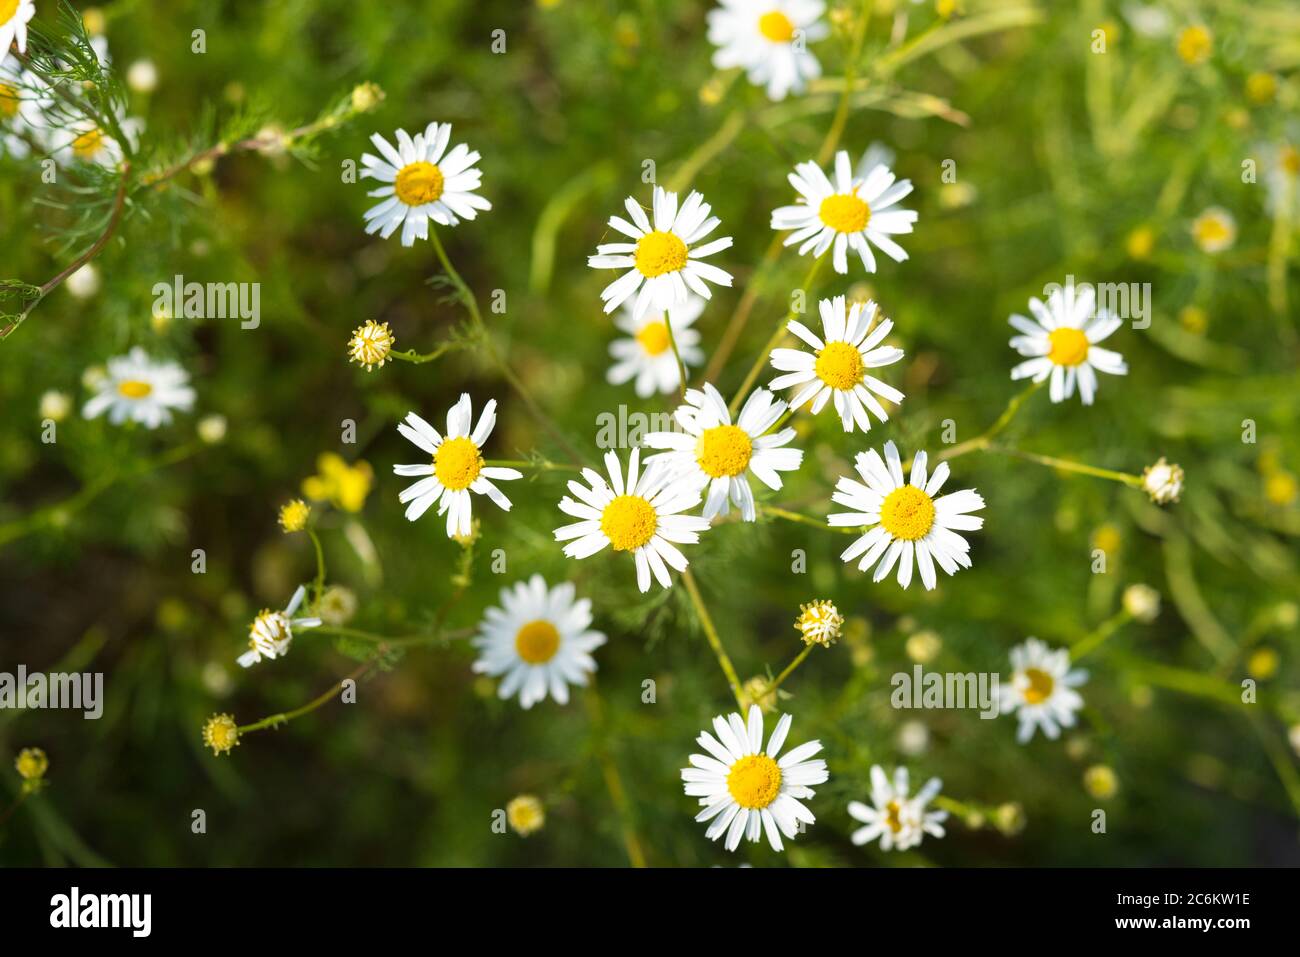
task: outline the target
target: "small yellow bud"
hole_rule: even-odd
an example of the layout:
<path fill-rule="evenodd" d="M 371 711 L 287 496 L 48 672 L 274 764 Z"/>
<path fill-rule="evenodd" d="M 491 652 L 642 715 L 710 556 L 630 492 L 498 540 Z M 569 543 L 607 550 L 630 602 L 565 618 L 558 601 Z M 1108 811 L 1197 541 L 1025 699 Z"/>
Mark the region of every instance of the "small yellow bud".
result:
<path fill-rule="evenodd" d="M 1091 797 L 1101 800 L 1106 800 L 1114 797 L 1118 790 L 1118 779 L 1113 769 L 1105 765 L 1093 765 L 1086 770 L 1083 778 L 1085 789 Z"/>
<path fill-rule="evenodd" d="M 511 828 L 521 836 L 526 837 L 539 830 L 545 825 L 545 812 L 541 801 L 533 795 L 520 795 L 509 802 L 506 808 L 507 819 Z"/>
<path fill-rule="evenodd" d="M 922 664 L 926 664 L 934 660 L 939 654 L 942 649 L 942 640 L 934 631 L 921 631 L 910 636 L 905 643 L 906 654 L 915 662 Z"/>
<path fill-rule="evenodd" d="M 1179 57 L 1188 65 L 1200 65 L 1209 59 L 1213 51 L 1213 36 L 1209 29 L 1201 25 L 1192 25 L 1182 30 L 1176 40 L 1176 50 Z"/>
<path fill-rule="evenodd" d="M 794 624 L 794 628 L 800 632 L 806 645 L 819 644 L 825 647 L 831 647 L 839 637 L 844 621 L 843 616 L 839 614 L 834 604 L 828 600 L 819 600 L 799 606 L 801 613 Z"/>
<path fill-rule="evenodd" d="M 285 533 L 292 533 L 302 531 L 306 526 L 311 509 L 305 502 L 299 499 L 294 499 L 282 506 L 279 511 L 279 522 Z"/>
<path fill-rule="evenodd" d="M 202 734 L 205 745 L 213 749 L 214 755 L 219 755 L 230 752 L 239 742 L 239 730 L 231 714 L 215 714 L 209 718 L 204 727 Z"/>
<path fill-rule="evenodd" d="M 1126 250 L 1130 258 L 1137 260 L 1145 260 L 1149 258 L 1153 250 L 1156 237 L 1153 229 L 1147 225 L 1142 225 L 1133 229 L 1129 234 L 1126 240 Z"/>
<path fill-rule="evenodd" d="M 1275 74 L 1262 71 L 1250 73 L 1246 80 L 1245 87 L 1246 98 L 1254 105 L 1264 105 L 1273 101 L 1277 93 L 1278 87 L 1278 81 Z"/>
<path fill-rule="evenodd" d="M 357 85 L 351 92 L 351 105 L 353 110 L 358 113 L 368 112 L 376 108 L 385 98 L 385 93 L 376 83 L 368 82 Z"/>
<path fill-rule="evenodd" d="M 49 766 L 49 761 L 44 751 L 39 748 L 22 748 L 15 762 L 16 769 L 25 782 L 37 782 L 44 778 Z"/>
<path fill-rule="evenodd" d="M 1268 647 L 1263 647 L 1254 651 L 1250 656 L 1247 662 L 1247 670 L 1251 676 L 1259 680 L 1268 680 L 1274 677 L 1279 669 L 1280 657 L 1277 651 Z"/>

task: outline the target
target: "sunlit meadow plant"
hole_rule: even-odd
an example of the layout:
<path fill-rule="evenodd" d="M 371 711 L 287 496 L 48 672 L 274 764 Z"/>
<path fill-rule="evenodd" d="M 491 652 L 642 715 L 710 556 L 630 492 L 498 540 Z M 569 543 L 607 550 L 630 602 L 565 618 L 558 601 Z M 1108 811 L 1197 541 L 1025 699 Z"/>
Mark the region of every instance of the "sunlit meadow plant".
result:
<path fill-rule="evenodd" d="M 1258 764 L 1249 799 L 1300 808 L 1283 734 L 1300 724 L 1300 702 L 1270 685 L 1291 660 L 1297 623 L 1261 597 L 1297 585 L 1296 434 L 1293 248 L 1298 217 L 1281 105 L 1300 96 L 1243 9 L 1223 23 L 1169 22 L 1126 7 L 1123 26 L 1026 0 L 948 5 L 809 0 L 669 2 L 663 18 L 549 3 L 509 21 L 500 49 L 452 50 L 445 31 L 412 31 L 396 8 L 374 10 L 376 37 L 411 36 L 401 58 L 373 38 L 327 72 L 349 80 L 322 110 L 317 52 L 286 52 L 285 75 L 310 77 L 280 111 L 248 96 L 260 77 L 222 60 L 223 104 L 184 127 L 165 105 L 196 67 L 126 36 L 120 62 L 116 21 L 51 0 L 0 2 L 0 172 L 26 177 L 50 212 L 48 248 L 5 223 L 0 339 L 26 382 L 0 386 L 6 404 L 4 476 L 31 468 L 80 488 L 60 497 L 28 482 L 0 518 L 0 548 L 31 541 L 43 571 L 104 543 L 150 560 L 157 637 L 113 613 L 105 626 L 129 648 L 166 647 L 179 663 L 165 675 L 152 652 L 123 657 L 153 708 L 188 727 L 187 768 L 205 748 L 202 787 L 237 795 L 227 771 L 273 779 L 295 749 L 392 775 L 453 812 L 388 851 L 398 860 L 443 861 L 438 827 L 459 827 L 458 852 L 486 862 L 697 864 L 727 859 L 715 849 L 795 865 L 1053 860 L 1053 848 L 1124 861 L 1078 822 L 1092 802 L 1153 801 L 1159 782 L 1110 765 L 1186 767 L 1185 753 L 1149 732 L 1149 709 L 1261 738 L 1218 759 Z M 264 329 L 150 314 L 142 288 L 184 270 L 259 277 L 268 284 Z M 900 715 L 889 702 L 890 674 L 905 669 L 998 673 L 1010 657 L 998 704 L 1019 731 L 954 708 Z M 1151 283 L 1156 309 L 1146 326 L 1057 277 Z M 1216 121 L 1228 109 L 1266 149 L 1258 192 L 1235 175 L 1242 147 Z M 1005 100 L 1010 71 L 1039 76 L 1034 109 Z M 612 409 L 633 425 L 609 447 L 591 425 Z M 357 784 L 357 807 L 385 807 L 384 774 Z M 21 752 L 22 782 L 42 780 L 44 755 Z M 354 854 L 367 828 L 343 826 L 335 854 Z M 469 23 L 474 5 L 454 3 L 430 16 Z M 914 792 L 906 765 L 942 773 Z M 1200 762 L 1199 783 L 1239 796 Z"/>

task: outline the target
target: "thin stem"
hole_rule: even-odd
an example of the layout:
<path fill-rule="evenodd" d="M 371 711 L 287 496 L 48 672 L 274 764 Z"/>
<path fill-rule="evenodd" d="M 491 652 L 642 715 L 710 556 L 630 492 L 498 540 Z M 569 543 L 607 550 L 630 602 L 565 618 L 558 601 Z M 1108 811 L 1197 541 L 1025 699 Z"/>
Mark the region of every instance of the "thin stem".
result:
<path fill-rule="evenodd" d="M 1041 387 L 1042 382 L 1031 382 L 1026 388 L 1012 398 L 998 418 L 985 432 L 978 436 L 960 443 L 938 453 L 935 460 L 937 462 L 950 460 L 972 451 L 988 449 L 993 439 L 1007 427 L 1030 396 Z"/>
<path fill-rule="evenodd" d="M 789 322 L 795 319 L 798 314 L 791 306 L 771 337 L 757 355 L 740 387 L 729 405 L 730 412 L 734 417 L 741 403 L 768 361 L 770 352 L 780 344 L 788 333 L 787 327 Z M 828 254 L 824 253 L 813 261 L 800 287 L 807 294 Z"/>
<path fill-rule="evenodd" d="M 519 460 L 491 459 L 485 461 L 485 465 L 491 467 L 507 467 L 521 469 L 533 469 L 539 471 L 557 471 L 576 472 L 581 471 L 581 466 L 574 464 L 558 463 L 547 460 L 536 461 L 532 460 Z"/>
<path fill-rule="evenodd" d="M 686 403 L 687 371 L 678 346 L 672 327 L 669 313 L 666 309 L 663 314 L 663 321 L 668 334 L 670 345 L 677 363 L 679 375 L 679 397 L 682 403 Z"/>
<path fill-rule="evenodd" d="M 1116 481 L 1134 488 L 1141 488 L 1143 479 L 1139 476 L 1097 467 L 1049 456 L 1042 455 L 1000 445 L 987 445 L 987 451 L 1008 455 L 1048 467 L 1065 471 Z"/>
<path fill-rule="evenodd" d="M 605 783 L 619 819 L 622 838 L 630 862 L 634 868 L 643 868 L 647 866 L 645 855 L 634 825 L 630 806 L 620 773 L 606 741 L 607 725 L 603 702 L 593 680 L 585 697 L 595 736 L 595 747 Z"/>
<path fill-rule="evenodd" d="M 1123 609 L 1099 625 L 1093 631 L 1070 646 L 1070 656 L 1072 661 L 1076 662 L 1089 653 L 1101 646 L 1108 638 L 1131 620 L 1133 616 L 1127 610 Z"/>
<path fill-rule="evenodd" d="M 477 628 L 466 628 L 394 637 L 347 627 L 322 625 L 310 630 L 315 634 L 325 634 L 371 642 L 390 647 L 404 647 L 424 644 L 445 643 L 468 638 L 477 634 Z"/>
<path fill-rule="evenodd" d="M 796 512 L 775 506 L 760 505 L 757 510 L 762 514 L 814 527 L 824 531 L 828 530 L 844 534 L 857 535 L 864 529 L 855 527 L 829 526 L 825 521 Z"/>
<path fill-rule="evenodd" d="M 308 528 L 307 531 L 314 546 L 317 568 L 317 573 L 313 585 L 313 606 L 318 612 L 321 600 L 326 574 L 326 570 L 322 547 L 319 537 L 314 529 Z"/>
<path fill-rule="evenodd" d="M 109 217 L 101 234 L 87 250 L 70 264 L 40 287 L 39 295 L 28 305 L 18 317 L 0 332 L 0 340 L 7 338 L 26 320 L 37 306 L 69 277 L 96 257 L 104 248 L 120 224 L 125 207 L 130 173 L 130 164 L 126 163 L 122 168 L 120 181 Z"/>
<path fill-rule="evenodd" d="M 392 358 L 415 364 L 421 364 L 433 361 L 461 346 L 460 342 L 449 342 L 439 346 L 429 353 L 417 353 L 413 350 L 390 350 L 388 355 Z"/>
<path fill-rule="evenodd" d="M 1296 331 L 1288 321 L 1287 271 L 1293 233 L 1292 210 L 1297 182 L 1295 176 L 1283 175 L 1281 179 L 1281 188 L 1276 198 L 1273 226 L 1269 244 L 1267 267 L 1268 299 L 1282 339 L 1286 347 L 1294 347 L 1296 340 Z"/>
<path fill-rule="evenodd" d="M 360 666 L 325 692 L 305 705 L 293 711 L 271 715 L 245 726 L 240 726 L 237 731 L 241 735 L 272 727 L 278 727 L 321 707 L 339 694 L 347 682 L 359 679 L 377 663 L 373 658 Z"/>
<path fill-rule="evenodd" d="M 870 19 L 871 5 L 870 0 L 863 0 L 853 36 L 848 59 L 845 69 L 845 85 L 830 127 L 818 155 L 818 165 L 825 165 L 833 156 L 844 131 L 848 119 L 854 85 L 858 69 L 858 63 Z"/>
<path fill-rule="evenodd" d="M 807 644 L 801 651 L 779 675 L 768 684 L 761 693 L 753 696 L 757 698 L 762 698 L 776 691 L 779 686 L 797 669 L 810 654 L 816 644 Z"/>
<path fill-rule="evenodd" d="M 704 603 L 693 575 L 689 568 L 681 573 L 683 583 L 694 606 L 709 644 L 730 686 L 738 706 L 743 712 L 744 708 L 744 697 L 741 683 L 735 668 L 725 650 L 713 621 Z"/>

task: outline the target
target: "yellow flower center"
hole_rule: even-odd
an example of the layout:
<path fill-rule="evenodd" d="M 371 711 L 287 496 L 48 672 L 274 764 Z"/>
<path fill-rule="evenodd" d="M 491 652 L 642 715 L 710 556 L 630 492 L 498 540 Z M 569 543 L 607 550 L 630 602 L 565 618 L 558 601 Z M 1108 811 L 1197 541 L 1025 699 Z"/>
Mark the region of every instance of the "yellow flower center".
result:
<path fill-rule="evenodd" d="M 636 339 L 648 355 L 653 356 L 659 355 L 666 351 L 671 344 L 667 326 L 663 321 L 654 321 L 647 324 L 636 333 Z"/>
<path fill-rule="evenodd" d="M 1025 670 L 1024 675 L 1030 684 L 1023 692 L 1024 699 L 1029 704 L 1034 705 L 1042 703 L 1051 695 L 1054 687 L 1054 680 L 1052 676 L 1043 670 L 1031 667 Z"/>
<path fill-rule="evenodd" d="M 677 236 L 671 232 L 653 231 L 644 235 L 637 243 L 635 254 L 635 266 L 646 278 L 652 278 L 682 269 L 686 265 L 688 252 L 685 243 Z"/>
<path fill-rule="evenodd" d="M 279 522 L 286 533 L 298 532 L 304 529 L 310 514 L 310 506 L 301 500 L 295 499 L 282 506 L 279 513 Z"/>
<path fill-rule="evenodd" d="M 1053 363 L 1060 366 L 1077 366 L 1085 360 L 1088 354 L 1089 344 L 1085 334 L 1081 330 L 1068 327 L 1059 327 L 1049 334 L 1050 349 L 1048 356 Z"/>
<path fill-rule="evenodd" d="M 759 18 L 759 30 L 764 37 L 774 42 L 790 42 L 794 35 L 795 27 L 791 20 L 782 12 L 774 10 L 763 15 Z"/>
<path fill-rule="evenodd" d="M 363 326 L 355 330 L 349 344 L 349 352 L 350 358 L 369 369 L 376 365 L 382 367 L 387 360 L 394 341 L 387 323 L 378 323 L 369 319 Z"/>
<path fill-rule="evenodd" d="M 634 551 L 649 542 L 657 529 L 657 513 L 647 500 L 637 495 L 619 495 L 604 508 L 601 519 L 601 529 L 616 551 Z"/>
<path fill-rule="evenodd" d="M 205 724 L 203 731 L 204 743 L 218 755 L 229 751 L 238 744 L 239 734 L 238 728 L 231 715 L 227 714 L 218 714 L 212 716 Z"/>
<path fill-rule="evenodd" d="M 71 147 L 75 155 L 84 160 L 93 159 L 99 152 L 102 147 L 104 136 L 97 126 L 80 134 L 73 140 Z"/>
<path fill-rule="evenodd" d="M 722 425 L 704 430 L 697 444 L 697 461 L 704 472 L 714 478 L 736 476 L 745 470 L 751 458 L 753 447 L 750 437 L 743 429 L 734 425 Z"/>
<path fill-rule="evenodd" d="M 896 800 L 891 800 L 886 806 L 885 822 L 892 832 L 896 834 L 900 832 L 903 827 L 900 815 L 902 808 L 900 802 Z"/>
<path fill-rule="evenodd" d="M 852 390 L 863 378 L 864 366 L 860 351 L 854 346 L 846 342 L 830 342 L 817 356 L 814 368 L 815 373 L 824 383 L 832 388 L 844 391 Z"/>
<path fill-rule="evenodd" d="M 445 440 L 436 450 L 433 461 L 436 477 L 448 489 L 461 490 L 469 487 L 477 478 L 484 465 L 484 461 L 478 448 L 470 438 L 464 436 Z"/>
<path fill-rule="evenodd" d="M 1194 238 L 1201 247 L 1213 247 L 1226 244 L 1233 238 L 1232 227 L 1221 217 L 1214 215 L 1206 215 L 1195 221 L 1194 228 Z"/>
<path fill-rule="evenodd" d="M 118 384 L 118 391 L 121 396 L 131 399 L 141 399 L 150 395 L 153 390 L 152 385 L 148 382 L 140 380 L 125 380 Z"/>
<path fill-rule="evenodd" d="M 17 10 L 19 0 L 0 0 L 0 24 L 5 24 L 13 18 Z"/>
<path fill-rule="evenodd" d="M 398 172 L 395 183 L 395 190 L 399 199 L 408 206 L 420 206 L 438 200 L 444 191 L 444 176 L 436 165 L 421 160 L 404 167 Z"/>
<path fill-rule="evenodd" d="M 929 495 L 921 489 L 909 484 L 900 487 L 889 493 L 882 504 L 880 524 L 897 539 L 913 541 L 923 538 L 932 527 L 935 515 L 935 507 Z"/>
<path fill-rule="evenodd" d="M 541 664 L 550 660 L 557 652 L 560 642 L 560 634 L 551 622 L 539 619 L 526 623 L 518 630 L 515 640 L 516 651 L 521 659 L 530 664 Z"/>
<path fill-rule="evenodd" d="M 819 209 L 819 216 L 824 224 L 840 233 L 854 233 L 865 229 L 871 217 L 871 207 L 855 194 L 833 194 L 823 200 Z"/>
<path fill-rule="evenodd" d="M 19 108 L 19 97 L 18 92 L 14 87 L 4 83 L 0 83 L 0 117 L 8 119 L 17 115 Z M 0 0 L 2 6 L 5 0 Z"/>
<path fill-rule="evenodd" d="M 1196 25 L 1185 28 L 1179 35 L 1176 42 L 1177 53 L 1184 62 L 1190 65 L 1195 65 L 1203 62 L 1209 58 L 1212 52 L 1213 44 L 1213 39 L 1209 30 L 1203 26 Z"/>
<path fill-rule="evenodd" d="M 727 777 L 727 788 L 739 806 L 749 809 L 761 809 L 771 804 L 779 794 L 782 780 L 782 772 L 774 760 L 762 754 L 745 756 L 733 765 Z"/>

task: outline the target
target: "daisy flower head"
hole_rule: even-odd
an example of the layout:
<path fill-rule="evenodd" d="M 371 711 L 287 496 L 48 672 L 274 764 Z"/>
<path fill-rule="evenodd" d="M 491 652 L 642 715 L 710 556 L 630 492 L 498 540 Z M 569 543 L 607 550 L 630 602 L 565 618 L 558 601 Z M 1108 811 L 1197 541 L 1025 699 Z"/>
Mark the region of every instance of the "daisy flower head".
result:
<path fill-rule="evenodd" d="M 237 661 L 243 667 L 248 668 L 265 658 L 273 660 L 286 654 L 292 642 L 294 628 L 306 629 L 320 626 L 322 622 L 319 617 L 294 617 L 306 595 L 306 588 L 300 585 L 283 611 L 265 609 L 258 614 L 250 626 L 249 637 L 249 650 L 238 657 Z"/>
<path fill-rule="evenodd" d="M 927 476 L 927 457 L 924 451 L 914 454 L 909 482 L 905 482 L 899 453 L 892 440 L 884 446 L 884 458 L 873 449 L 856 457 L 855 466 L 864 483 L 842 476 L 831 499 L 854 511 L 827 515 L 831 527 L 873 526 L 840 555 L 845 563 L 858 559 L 859 570 L 866 571 L 875 565 L 874 582 L 882 581 L 897 563 L 897 583 L 905 589 L 911 583 L 914 561 L 926 590 L 935 589 L 937 579 L 934 564 L 950 575 L 970 566 L 969 543 L 957 532 L 981 529 L 984 519 L 970 514 L 985 507 L 983 498 L 971 488 L 937 496 L 949 473 L 948 463 L 941 463 Z"/>
<path fill-rule="evenodd" d="M 656 186 L 653 195 L 652 221 L 631 196 L 624 202 L 632 221 L 616 215 L 610 218 L 609 226 L 632 241 L 600 244 L 595 255 L 589 257 L 588 266 L 598 269 L 622 269 L 627 271 L 601 292 L 605 312 L 610 313 L 635 293 L 633 316 L 639 320 L 652 309 L 662 312 L 685 304 L 691 290 L 706 300 L 712 295 L 706 281 L 729 287 L 733 276 L 716 266 L 703 262 L 705 258 L 732 245 L 732 237 L 723 237 L 691 248 L 721 224 L 699 192 L 691 192 L 679 209 L 677 194 Z"/>
<path fill-rule="evenodd" d="M 851 834 L 852 843 L 860 846 L 878 839 L 882 851 L 905 850 L 920 844 L 926 834 L 942 838 L 946 832 L 941 823 L 947 819 L 947 812 L 926 810 L 927 804 L 939 794 L 942 784 L 938 778 L 932 778 L 914 795 L 909 798 L 909 773 L 906 767 L 896 767 L 892 782 L 880 765 L 873 765 L 870 772 L 872 785 L 870 796 L 872 807 L 857 801 L 849 802 L 848 814 L 865 825 Z"/>
<path fill-rule="evenodd" d="M 683 572 L 689 563 L 676 544 L 697 544 L 700 532 L 708 528 L 708 520 L 699 516 L 679 514 L 700 504 L 700 491 L 694 486 L 673 478 L 662 468 L 649 467 L 640 470 L 639 449 L 631 449 L 625 480 L 618 454 L 611 450 L 603 457 L 610 481 L 588 467 L 581 472 L 587 485 L 571 479 L 567 485 L 574 498 L 565 496 L 559 504 L 560 510 L 580 521 L 555 529 L 555 540 L 566 543 L 563 553 L 570 558 L 584 559 L 610 546 L 615 552 L 630 552 L 634 555 L 639 591 L 648 592 L 652 575 L 662 587 L 670 587 L 669 567 Z"/>
<path fill-rule="evenodd" d="M 691 293 L 684 303 L 664 311 L 649 311 L 637 319 L 632 302 L 625 302 L 621 315 L 615 319 L 615 325 L 629 336 L 610 343 L 609 352 L 614 361 L 607 373 L 607 381 L 616 386 L 633 380 L 636 394 L 642 398 L 648 398 L 657 392 L 667 394 L 679 390 L 681 374 L 672 346 L 675 341 L 683 364 L 689 367 L 703 363 L 704 353 L 699 347 L 700 333 L 692 327 L 705 308 L 705 299 Z"/>
<path fill-rule="evenodd" d="M 1012 368 L 1011 379 L 1031 378 L 1036 384 L 1049 379 L 1049 395 L 1053 404 L 1071 398 L 1077 386 L 1083 404 L 1092 405 L 1097 388 L 1097 372 L 1113 375 L 1126 375 L 1128 370 L 1123 357 L 1117 352 L 1097 346 L 1123 324 L 1105 309 L 1095 310 L 1095 291 L 1088 285 L 1079 290 L 1070 281 L 1065 286 L 1053 289 L 1045 304 L 1035 297 L 1028 300 L 1033 319 L 1017 314 L 1011 316 L 1008 323 L 1021 334 L 1011 337 L 1010 346 L 1020 354 L 1029 358 Z"/>
<path fill-rule="evenodd" d="M 504 699 L 518 694 L 520 705 L 527 710 L 550 695 L 561 706 L 569 701 L 569 685 L 585 686 L 597 666 L 590 653 L 606 641 L 605 634 L 591 629 L 592 617 L 590 599 L 575 599 L 575 586 L 569 582 L 550 588 L 540 574 L 500 591 L 500 606 L 487 608 L 472 644 L 481 650 L 472 670 L 494 677 L 503 676 L 497 694 Z"/>
<path fill-rule="evenodd" d="M 349 359 L 363 366 L 367 372 L 376 367 L 382 368 L 389 359 L 395 340 L 387 322 L 379 323 L 368 319 L 363 325 L 354 330 L 348 344 Z"/>
<path fill-rule="evenodd" d="M 124 145 L 118 139 L 114 131 L 102 127 L 87 117 L 70 122 L 67 126 L 52 130 L 50 138 L 51 153 L 62 162 L 75 162 L 96 165 L 107 168 L 116 168 L 124 159 Z M 117 123 L 116 128 L 127 138 L 126 148 L 133 149 L 144 124 L 136 118 L 128 118 L 119 110 L 116 115 Z"/>
<path fill-rule="evenodd" d="M 447 150 L 451 134 L 451 124 L 431 122 L 424 131 L 412 137 L 403 129 L 396 130 L 396 148 L 377 132 L 370 138 L 381 156 L 365 153 L 362 157 L 363 175 L 384 184 L 367 194 L 383 200 L 365 213 L 367 234 L 379 233 L 385 240 L 401 227 L 401 244 L 407 247 L 413 246 L 416 239 L 428 239 L 430 221 L 442 226 L 455 226 L 463 219 L 474 220 L 480 210 L 491 210 L 491 202 L 474 192 L 481 186 L 481 172 L 474 167 L 481 155 L 461 143 Z"/>
<path fill-rule="evenodd" d="M 820 20 L 826 5 L 820 0 L 720 0 L 720 5 L 708 13 L 708 40 L 718 48 L 713 55 L 713 65 L 720 70 L 744 68 L 751 83 L 764 87 L 770 100 L 783 100 L 789 92 L 802 93 L 807 81 L 821 76 L 820 63 L 806 47 L 809 42 L 824 39 L 829 33 L 829 26 Z"/>
<path fill-rule="evenodd" d="M 1208 254 L 1214 255 L 1229 249 L 1235 242 L 1237 235 L 1237 226 L 1234 218 L 1228 210 L 1218 206 L 1206 208 L 1193 222 L 1191 228 L 1192 237 L 1200 250 Z"/>
<path fill-rule="evenodd" d="M 1010 656 L 1013 668 L 1012 680 L 1001 684 L 1001 710 L 1007 713 L 1018 712 L 1019 725 L 1017 739 L 1022 744 L 1030 740 L 1036 729 L 1040 727 L 1049 739 L 1057 739 L 1062 727 L 1072 727 L 1075 722 L 1075 712 L 1082 708 L 1084 699 L 1073 689 L 1086 682 L 1088 675 L 1083 669 L 1070 670 L 1069 650 L 1065 648 L 1053 650 L 1035 638 L 1029 638 L 1026 642 L 1012 649 Z"/>
<path fill-rule="evenodd" d="M 16 43 L 19 53 L 25 53 L 27 46 L 27 24 L 35 14 L 34 0 L 0 0 L 0 60 L 7 56 L 11 44 Z"/>
<path fill-rule="evenodd" d="M 864 178 L 855 178 L 849 152 L 842 150 L 836 154 L 833 183 L 815 161 L 799 163 L 787 178 L 801 196 L 794 205 L 780 207 L 772 212 L 771 228 L 791 231 L 783 244 L 787 246 L 799 244 L 799 256 L 811 251 L 817 258 L 833 247 L 833 265 L 837 273 L 848 274 L 847 252 L 851 248 L 859 257 L 868 273 L 877 271 L 873 245 L 896 262 L 907 260 L 907 253 L 890 237 L 912 232 L 918 213 L 895 207 L 898 202 L 912 192 L 911 180 L 898 180 L 886 165 L 876 164 Z"/>
<path fill-rule="evenodd" d="M 816 415 L 832 400 L 846 432 L 853 432 L 855 426 L 866 433 L 871 427 L 870 411 L 883 423 L 889 415 L 876 396 L 898 404 L 904 397 L 903 393 L 867 373 L 868 369 L 883 367 L 899 361 L 904 355 L 902 348 L 880 345 L 893 329 L 893 320 L 885 319 L 872 328 L 878 309 L 874 302 L 846 304 L 844 295 L 818 302 L 824 339 L 797 320 L 790 321 L 787 329 L 812 348 L 813 352 L 787 348 L 773 349 L 770 359 L 773 368 L 783 373 L 772 380 L 769 387 L 774 390 L 798 387 L 790 403 L 791 409 L 797 410 L 811 400 L 811 412 Z"/>
<path fill-rule="evenodd" d="M 711 821 L 705 836 L 715 841 L 725 833 L 725 849 L 734 852 L 743 838 L 756 843 L 764 832 L 774 851 L 784 850 L 782 838 L 795 839 L 801 823 L 815 824 L 815 816 L 802 801 L 814 796 L 813 786 L 825 783 L 829 778 L 826 761 L 812 757 L 823 749 L 819 740 L 808 741 L 781 755 L 792 721 L 790 714 L 782 715 L 763 749 L 764 725 L 761 708 L 755 703 L 749 707 L 747 723 L 738 712 L 712 719 L 716 737 L 705 730 L 696 741 L 708 753 L 689 756 L 690 766 L 681 772 L 687 796 L 698 798 L 702 809 L 696 817 L 697 822 Z"/>
<path fill-rule="evenodd" d="M 663 466 L 674 479 L 681 480 L 701 490 L 708 488 L 703 514 L 707 521 L 720 514 L 727 514 L 730 503 L 740 509 L 744 521 L 756 521 L 756 506 L 749 480 L 751 474 L 774 491 L 783 487 L 780 472 L 798 470 L 803 458 L 802 450 L 783 448 L 795 438 L 795 430 L 788 427 L 771 435 L 764 434 L 786 413 L 786 402 L 776 399 L 765 389 L 756 389 L 745 402 L 735 423 L 721 394 L 708 382 L 699 390 L 686 390 L 686 404 L 679 406 L 673 415 L 683 431 L 652 432 L 643 437 L 646 447 L 668 450 L 646 458 L 647 467 Z"/>
<path fill-rule="evenodd" d="M 110 423 L 117 425 L 127 421 L 137 422 L 151 429 L 172 422 L 172 410 L 190 411 L 195 398 L 194 390 L 188 385 L 189 374 L 176 362 L 153 360 L 137 345 L 128 354 L 108 360 L 106 373 L 95 380 L 96 394 L 83 407 L 83 417 L 92 419 L 107 411 Z"/>
<path fill-rule="evenodd" d="M 1154 463 L 1143 470 L 1141 486 L 1154 503 L 1162 505 L 1178 501 L 1185 483 L 1185 474 L 1181 466 L 1169 462 L 1162 456 Z"/>
<path fill-rule="evenodd" d="M 472 410 L 470 397 L 466 392 L 449 411 L 445 437 L 415 412 L 408 412 L 405 421 L 397 426 L 398 431 L 415 445 L 432 456 L 430 464 L 394 465 L 394 473 L 403 476 L 423 476 L 420 480 L 403 490 L 398 501 L 407 505 L 405 515 L 408 520 L 415 521 L 435 503 L 439 503 L 438 515 L 447 514 L 447 537 L 468 536 L 471 530 L 471 492 L 486 496 L 501 509 L 509 511 L 512 504 L 493 482 L 523 478 L 517 469 L 485 465 L 481 449 L 496 423 L 496 400 L 488 400 L 471 432 Z"/>

